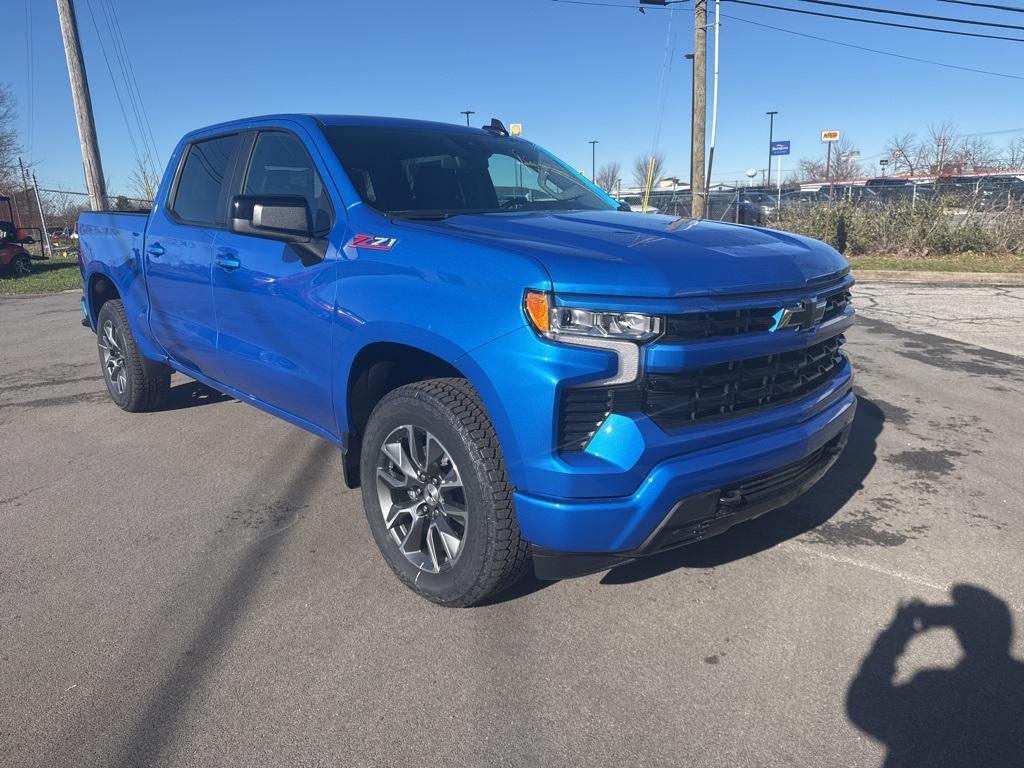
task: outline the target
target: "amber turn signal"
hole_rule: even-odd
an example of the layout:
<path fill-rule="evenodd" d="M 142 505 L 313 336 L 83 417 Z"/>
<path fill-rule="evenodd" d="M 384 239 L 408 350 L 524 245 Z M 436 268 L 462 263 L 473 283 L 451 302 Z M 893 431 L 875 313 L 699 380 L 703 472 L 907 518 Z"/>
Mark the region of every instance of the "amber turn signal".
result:
<path fill-rule="evenodd" d="M 550 332 L 550 299 L 548 293 L 537 291 L 526 291 L 524 301 L 525 312 L 533 328 L 544 335 Z"/>

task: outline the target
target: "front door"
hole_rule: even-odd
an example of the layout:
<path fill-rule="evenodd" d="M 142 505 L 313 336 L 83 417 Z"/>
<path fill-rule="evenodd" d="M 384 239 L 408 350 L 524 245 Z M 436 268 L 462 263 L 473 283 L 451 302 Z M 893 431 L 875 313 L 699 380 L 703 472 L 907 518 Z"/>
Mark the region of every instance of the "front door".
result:
<path fill-rule="evenodd" d="M 225 230 L 218 234 L 214 244 L 213 282 L 218 332 L 217 343 L 225 382 L 246 394 L 333 434 L 337 433 L 332 394 L 332 336 L 337 266 L 336 252 L 329 248 L 321 259 L 300 246 Z M 266 130 L 257 134 L 243 183 L 243 195 L 301 195 L 308 200 L 317 230 L 330 231 L 335 211 L 310 153 L 296 134 L 281 130 Z"/>
<path fill-rule="evenodd" d="M 215 380 L 221 380 L 221 370 L 216 345 L 217 332 L 211 278 L 214 239 L 226 220 L 226 198 L 235 155 L 240 140 L 238 133 L 197 141 L 186 147 L 174 187 L 165 206 L 160 206 L 151 217 L 146 233 L 145 248 L 146 277 L 150 302 L 150 324 L 155 338 L 172 360 L 180 366 Z"/>

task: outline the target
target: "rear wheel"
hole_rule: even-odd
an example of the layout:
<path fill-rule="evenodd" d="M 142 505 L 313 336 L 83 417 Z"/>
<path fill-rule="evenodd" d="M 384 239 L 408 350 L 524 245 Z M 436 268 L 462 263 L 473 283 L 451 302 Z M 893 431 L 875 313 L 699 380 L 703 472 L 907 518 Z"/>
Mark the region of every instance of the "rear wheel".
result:
<path fill-rule="evenodd" d="M 12 272 L 15 277 L 24 277 L 30 275 L 32 271 L 32 264 L 30 256 L 24 252 L 14 257 L 11 263 Z"/>
<path fill-rule="evenodd" d="M 364 505 L 371 531 L 389 566 L 407 586 L 433 602 L 448 606 L 471 606 L 517 582 L 529 567 L 528 545 L 520 536 L 504 461 L 493 427 L 474 389 L 463 379 L 433 379 L 401 387 L 385 396 L 371 414 L 363 439 L 361 459 L 361 483 Z"/>
<path fill-rule="evenodd" d="M 147 360 L 143 357 L 131 332 L 121 300 L 108 300 L 101 308 L 97 322 L 97 343 L 100 361 L 109 395 L 116 405 L 126 411 L 139 412 L 155 409 L 165 402 L 169 392 L 171 372 L 167 366 Z"/>

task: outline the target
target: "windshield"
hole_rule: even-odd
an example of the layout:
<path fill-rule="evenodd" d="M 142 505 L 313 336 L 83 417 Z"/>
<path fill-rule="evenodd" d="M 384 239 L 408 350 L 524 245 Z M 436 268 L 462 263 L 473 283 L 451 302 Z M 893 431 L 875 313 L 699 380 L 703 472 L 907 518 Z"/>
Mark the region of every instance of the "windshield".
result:
<path fill-rule="evenodd" d="M 531 211 L 608 210 L 615 207 L 585 184 L 573 170 L 525 140 L 440 128 L 325 126 L 325 134 L 363 201 L 383 213 L 414 218 L 441 218 L 466 213 L 499 213 Z"/>

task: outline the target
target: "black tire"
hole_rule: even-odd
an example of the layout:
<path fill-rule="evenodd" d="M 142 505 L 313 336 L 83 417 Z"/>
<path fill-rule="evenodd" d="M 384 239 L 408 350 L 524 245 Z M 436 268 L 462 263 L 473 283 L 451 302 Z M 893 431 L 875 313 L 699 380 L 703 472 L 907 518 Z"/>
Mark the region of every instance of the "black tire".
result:
<path fill-rule="evenodd" d="M 449 378 L 424 381 L 404 386 L 387 394 L 376 406 L 369 419 L 362 442 L 360 475 L 363 499 L 370 530 L 387 563 L 406 586 L 432 602 L 449 607 L 470 607 L 513 585 L 530 569 L 529 545 L 521 537 L 502 451 L 490 420 L 475 390 L 465 379 Z M 443 446 L 460 477 L 466 522 L 457 558 L 437 573 L 423 570 L 404 555 L 386 525 L 377 483 L 378 462 L 385 440 L 406 424 L 430 432 Z"/>
<path fill-rule="evenodd" d="M 13 258 L 10 264 L 11 271 L 14 277 L 21 277 L 28 276 L 32 271 L 32 264 L 30 256 L 25 253 L 20 253 Z"/>
<path fill-rule="evenodd" d="M 158 408 L 166 402 L 169 394 L 171 370 L 168 366 L 144 358 L 140 352 L 131 331 L 122 302 L 118 300 L 109 300 L 102 305 L 97 321 L 97 338 L 100 363 L 109 395 L 118 408 L 130 412 L 143 412 Z M 116 348 L 121 362 L 110 364 L 105 351 Z M 112 337 L 114 344 L 110 343 Z"/>

